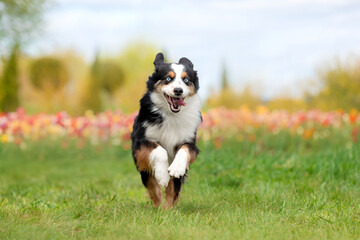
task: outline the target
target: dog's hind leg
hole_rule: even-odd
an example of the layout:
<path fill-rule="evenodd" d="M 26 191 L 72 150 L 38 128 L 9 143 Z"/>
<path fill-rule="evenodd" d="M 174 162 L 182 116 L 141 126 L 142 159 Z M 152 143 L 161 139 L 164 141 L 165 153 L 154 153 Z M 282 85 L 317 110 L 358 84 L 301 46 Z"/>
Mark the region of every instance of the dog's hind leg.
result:
<path fill-rule="evenodd" d="M 166 195 L 165 209 L 170 209 L 174 206 L 178 199 L 180 194 L 182 184 L 183 184 L 185 177 L 184 175 L 183 177 L 179 178 L 172 178 L 169 183 L 165 191 Z"/>
<path fill-rule="evenodd" d="M 152 200 L 155 207 L 159 207 L 162 201 L 161 187 L 160 186 L 157 182 L 155 178 L 147 172 L 140 172 L 141 174 L 141 178 L 144 185 L 147 189 L 147 191 L 151 200 Z"/>

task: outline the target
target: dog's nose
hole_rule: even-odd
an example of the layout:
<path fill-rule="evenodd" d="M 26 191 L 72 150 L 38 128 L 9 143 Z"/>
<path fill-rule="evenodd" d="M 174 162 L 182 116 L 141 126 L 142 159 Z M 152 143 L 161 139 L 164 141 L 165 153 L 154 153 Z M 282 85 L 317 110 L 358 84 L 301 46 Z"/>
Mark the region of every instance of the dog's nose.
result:
<path fill-rule="evenodd" d="M 177 96 L 181 96 L 183 92 L 183 89 L 181 88 L 174 88 L 174 94 Z"/>

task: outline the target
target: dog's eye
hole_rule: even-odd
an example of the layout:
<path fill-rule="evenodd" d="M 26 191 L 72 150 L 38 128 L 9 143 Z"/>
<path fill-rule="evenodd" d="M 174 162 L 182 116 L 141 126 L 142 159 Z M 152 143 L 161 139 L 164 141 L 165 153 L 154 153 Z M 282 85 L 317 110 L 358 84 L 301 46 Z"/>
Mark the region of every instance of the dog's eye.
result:
<path fill-rule="evenodd" d="M 166 80 L 167 82 L 168 80 L 168 82 L 172 80 L 171 77 L 167 77 Z"/>
<path fill-rule="evenodd" d="M 184 78 L 183 80 L 186 84 L 187 82 L 188 84 L 189 80 L 188 78 Z"/>

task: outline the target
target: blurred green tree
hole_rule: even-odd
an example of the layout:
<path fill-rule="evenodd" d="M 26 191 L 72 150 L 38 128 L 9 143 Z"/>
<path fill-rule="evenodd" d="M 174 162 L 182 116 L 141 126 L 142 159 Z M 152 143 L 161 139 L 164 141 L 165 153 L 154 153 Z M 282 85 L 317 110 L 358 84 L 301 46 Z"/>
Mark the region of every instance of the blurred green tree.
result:
<path fill-rule="evenodd" d="M 5 63 L 3 75 L 0 79 L 0 110 L 5 112 L 14 111 L 18 108 L 19 104 L 18 91 L 18 53 L 18 45 L 15 45 L 12 49 L 11 54 L 9 58 Z"/>
<path fill-rule="evenodd" d="M 117 89 L 124 84 L 124 74 L 122 69 L 120 65 L 111 60 L 101 61 L 97 52 L 94 62 L 91 67 L 90 76 L 87 83 L 85 87 L 86 89 L 83 93 L 82 100 L 84 108 L 93 110 L 94 112 L 98 112 L 102 110 L 103 101 L 102 96 L 105 98 L 112 98 Z"/>
<path fill-rule="evenodd" d="M 17 44 L 19 49 L 24 45 L 32 40 L 36 35 L 42 22 L 42 18 L 45 6 L 48 1 L 44 0 L 0 0 L 0 55 L 5 56 L 9 54 L 12 47 Z"/>
<path fill-rule="evenodd" d="M 34 61 L 31 66 L 30 73 L 30 78 L 33 85 L 37 88 L 43 90 L 47 88 L 50 88 L 55 90 L 60 89 L 65 86 L 68 81 L 68 74 L 66 69 L 61 61 L 55 58 L 51 57 L 43 57 Z"/>
<path fill-rule="evenodd" d="M 94 112 L 98 112 L 101 111 L 102 107 L 100 94 L 101 92 L 101 84 L 99 80 L 99 76 L 101 75 L 99 54 L 97 53 L 95 57 L 94 61 L 91 67 L 90 73 L 90 77 L 88 77 L 84 87 L 84 92 L 82 93 L 82 97 L 81 101 L 82 103 L 82 107 L 86 110 L 90 109 L 94 111 Z"/>
<path fill-rule="evenodd" d="M 355 60 L 344 62 L 337 60 L 335 64 L 329 65 L 318 71 L 318 77 L 316 81 L 319 86 L 319 91 L 311 94 L 308 90 L 305 94 L 306 103 L 311 107 L 315 107 L 324 110 L 332 110 L 339 108 L 349 111 L 353 108 L 359 108 L 360 104 L 360 59 L 356 58 Z"/>
<path fill-rule="evenodd" d="M 105 90 L 108 94 L 112 95 L 118 87 L 119 88 L 124 82 L 124 75 L 123 71 L 119 65 L 107 60 L 108 61 L 98 63 L 96 74 L 93 76 L 98 79 L 97 80 L 101 86 L 100 87 Z"/>
<path fill-rule="evenodd" d="M 227 75 L 227 71 L 225 63 L 223 63 L 222 77 L 221 82 L 222 86 L 222 90 L 224 90 L 230 87 L 229 86 Z"/>
<path fill-rule="evenodd" d="M 10 111 L 15 110 L 19 103 L 18 96 L 18 55 L 21 51 L 22 47 L 32 40 L 36 34 L 42 21 L 43 10 L 47 1 L 43 0 L 0 0 L 0 54 L 5 65 L 3 67 L 3 74 L 1 82 L 0 97 L 0 108 L 4 111 Z"/>
<path fill-rule="evenodd" d="M 36 60 L 31 64 L 30 69 L 30 80 L 34 87 L 39 90 L 43 92 L 45 96 L 47 101 L 45 104 L 47 104 L 47 111 L 52 111 L 52 100 L 55 93 L 63 89 L 66 84 L 68 83 L 69 79 L 68 71 L 64 65 L 61 60 L 51 57 L 43 57 Z"/>

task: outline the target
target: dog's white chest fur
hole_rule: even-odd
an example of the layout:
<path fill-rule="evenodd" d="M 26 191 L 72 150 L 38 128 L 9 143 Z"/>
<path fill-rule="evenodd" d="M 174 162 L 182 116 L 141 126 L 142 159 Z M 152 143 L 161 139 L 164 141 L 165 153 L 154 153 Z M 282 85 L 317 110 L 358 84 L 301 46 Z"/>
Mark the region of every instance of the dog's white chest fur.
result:
<path fill-rule="evenodd" d="M 172 113 L 168 111 L 164 111 L 165 109 L 167 110 L 168 106 L 166 105 L 164 107 L 158 105 L 154 111 L 158 111 L 162 112 L 163 120 L 163 124 L 155 124 L 153 125 L 146 123 L 143 125 L 146 127 L 145 136 L 148 140 L 155 141 L 159 143 L 167 152 L 169 156 L 169 162 L 173 161 L 175 154 L 175 147 L 182 143 L 191 142 L 195 135 L 195 132 L 201 121 L 200 114 L 200 109 L 201 105 L 199 97 L 196 95 L 187 100 L 187 105 L 181 109 L 180 113 Z M 156 104 L 157 98 L 158 96 L 154 94 L 150 97 Z"/>

